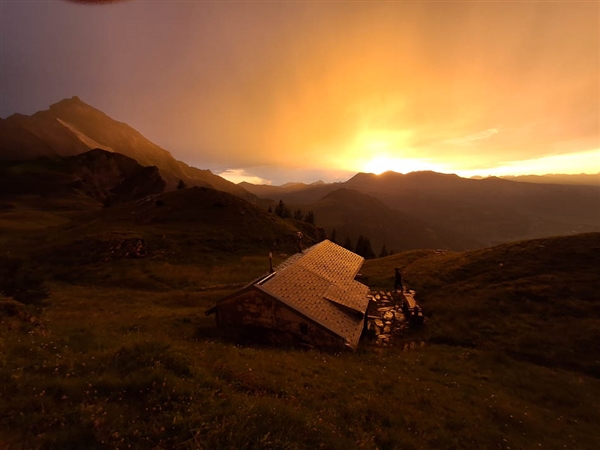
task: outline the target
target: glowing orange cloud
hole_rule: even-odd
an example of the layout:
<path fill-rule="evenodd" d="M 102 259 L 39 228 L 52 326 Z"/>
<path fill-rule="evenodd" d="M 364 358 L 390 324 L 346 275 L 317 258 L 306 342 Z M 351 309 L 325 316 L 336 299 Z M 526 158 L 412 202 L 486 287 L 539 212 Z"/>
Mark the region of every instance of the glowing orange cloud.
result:
<path fill-rule="evenodd" d="M 418 169 L 465 171 L 510 167 L 517 161 L 560 161 L 555 156 L 586 152 L 599 148 L 600 80 L 598 4 L 587 2 L 131 2 L 112 8 L 81 8 L 66 1 L 49 6 L 49 2 L 3 2 L 3 54 L 3 111 L 10 105 L 49 99 L 28 112 L 36 111 L 64 97 L 76 95 L 115 118 L 126 122 L 185 162 L 219 172 L 270 167 L 280 170 L 331 171 L 408 171 Z M 241 173 L 275 181 L 275 174 L 261 170 Z M 76 3 L 103 5 L 113 1 L 69 0 Z"/>

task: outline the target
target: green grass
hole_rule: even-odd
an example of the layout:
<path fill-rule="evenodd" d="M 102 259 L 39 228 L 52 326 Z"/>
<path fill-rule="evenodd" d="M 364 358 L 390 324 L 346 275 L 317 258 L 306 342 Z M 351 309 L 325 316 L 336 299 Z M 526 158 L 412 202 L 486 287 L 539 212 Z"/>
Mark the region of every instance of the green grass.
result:
<path fill-rule="evenodd" d="M 0 332 L 2 357 L 0 368 L 1 420 L 0 436 L 9 448 L 128 448 L 357 448 L 532 448 L 540 444 L 544 447 L 594 448 L 600 441 L 596 430 L 597 414 L 595 399 L 600 393 L 600 381 L 588 376 L 514 360 L 492 352 L 431 344 L 405 353 L 400 348 L 378 349 L 366 347 L 353 354 L 330 355 L 314 351 L 301 351 L 237 346 L 222 342 L 211 335 L 212 321 L 201 312 L 229 290 L 160 293 L 131 290 L 94 289 L 53 285 L 52 306 L 44 313 L 44 327 L 26 324 L 19 331 Z"/>
<path fill-rule="evenodd" d="M 166 291 L 174 289 L 201 289 L 214 286 L 238 284 L 248 282 L 269 270 L 268 256 L 258 256 L 243 256 L 234 262 L 228 263 L 207 257 L 205 261 L 197 264 L 190 264 L 171 262 L 162 260 L 148 261 L 138 259 L 111 261 L 87 265 L 74 269 L 66 265 L 52 270 L 53 276 L 61 281 L 80 285 L 111 286 L 152 291 Z M 274 259 L 275 264 L 284 258 L 277 255 Z"/>
<path fill-rule="evenodd" d="M 410 252 L 366 263 L 363 272 L 375 286 L 383 287 L 392 280 L 394 266 L 402 269 L 407 287 L 416 289 L 418 301 L 431 319 L 422 337 L 429 342 L 477 348 L 491 348 L 514 357 L 553 367 L 558 366 L 600 377 L 600 279 L 596 271 L 600 264 L 600 233 L 584 235 L 517 242 L 492 248 L 462 253 Z"/>
<path fill-rule="evenodd" d="M 52 283 L 51 305 L 42 316 L 42 326 L 25 321 L 16 329 L 0 331 L 0 394 L 3 399 L 0 409 L 0 437 L 9 448 L 228 448 L 490 448 L 535 448 L 595 448 L 600 441 L 596 427 L 598 416 L 595 400 L 600 394 L 600 380 L 582 373 L 520 361 L 494 349 L 428 344 L 407 352 L 398 347 L 379 349 L 363 346 L 356 354 L 331 355 L 319 352 L 235 346 L 217 339 L 212 318 L 204 316 L 203 311 L 232 289 L 151 291 Z M 420 341 L 421 335 L 413 334 L 408 339 Z"/>
<path fill-rule="evenodd" d="M 7 299 L 0 300 L 0 448 L 17 449 L 117 448 L 228 449 L 401 449 L 564 448 L 591 449 L 600 448 L 599 415 L 598 337 L 600 310 L 598 306 L 598 235 L 524 242 L 467 253 L 409 252 L 367 262 L 362 270 L 372 287 L 390 290 L 393 282 L 393 267 L 402 268 L 407 286 L 417 290 L 417 297 L 429 317 L 423 329 L 409 332 L 398 346 L 381 349 L 362 344 L 356 353 L 330 354 L 313 351 L 239 346 L 220 340 L 213 319 L 203 312 L 221 298 L 266 270 L 268 262 L 262 244 L 246 240 L 242 251 L 222 250 L 184 221 L 182 227 L 156 223 L 139 227 L 114 214 L 104 220 L 94 215 L 71 217 L 68 226 L 47 227 L 43 235 L 32 229 L 14 229 L 3 246 L 46 278 L 51 294 L 47 308 L 17 307 Z M 88 236 L 92 247 L 113 238 L 144 237 L 151 251 L 146 259 L 87 258 L 74 242 Z M 207 245 L 189 245 L 188 238 Z M 276 263 L 285 257 L 276 252 Z"/>

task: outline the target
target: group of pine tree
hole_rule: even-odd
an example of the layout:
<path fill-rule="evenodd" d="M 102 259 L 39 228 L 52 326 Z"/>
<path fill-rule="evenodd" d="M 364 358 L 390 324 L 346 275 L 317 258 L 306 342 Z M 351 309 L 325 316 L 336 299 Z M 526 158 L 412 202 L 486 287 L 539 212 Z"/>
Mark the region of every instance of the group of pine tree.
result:
<path fill-rule="evenodd" d="M 292 217 L 296 220 L 304 221 L 311 224 L 315 225 L 315 219 L 313 211 L 309 211 L 305 216 L 300 209 L 295 210 L 292 215 L 291 211 L 281 199 L 273 212 L 271 207 L 269 206 L 268 210 L 270 213 L 274 212 L 278 216 L 282 218 L 292 218 Z"/>
<path fill-rule="evenodd" d="M 353 244 L 351 238 L 347 235 L 343 244 L 339 244 L 343 247 L 367 259 L 372 259 L 378 257 L 384 257 L 393 254 L 393 250 L 388 252 L 385 244 L 383 244 L 382 248 L 379 254 L 380 255 L 376 255 L 372 248 L 369 238 L 359 234 L 355 247 Z M 339 243 L 337 241 L 336 229 L 334 228 L 331 233 L 329 240 L 335 243 Z"/>
<path fill-rule="evenodd" d="M 367 259 L 372 259 L 378 257 L 376 256 L 383 257 L 393 254 L 393 250 L 388 252 L 385 243 L 383 246 L 378 256 L 376 255 L 372 248 L 369 238 L 360 235 L 355 246 L 354 246 L 350 237 L 346 236 L 345 242 L 341 245 L 345 248 Z M 282 218 L 293 218 L 297 220 L 303 220 L 308 223 L 315 225 L 315 217 L 313 211 L 309 211 L 305 216 L 300 208 L 292 212 L 286 204 L 281 199 L 274 210 L 269 206 L 268 211 Z M 329 240 L 335 243 L 338 243 L 335 228 L 334 228 L 330 236 Z"/>

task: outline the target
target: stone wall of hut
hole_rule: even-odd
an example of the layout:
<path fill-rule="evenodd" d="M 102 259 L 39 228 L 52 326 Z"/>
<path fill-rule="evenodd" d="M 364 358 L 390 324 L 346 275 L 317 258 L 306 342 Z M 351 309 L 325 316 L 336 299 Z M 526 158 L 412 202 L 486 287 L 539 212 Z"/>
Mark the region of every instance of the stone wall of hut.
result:
<path fill-rule="evenodd" d="M 279 346 L 301 346 L 318 348 L 323 350 L 336 352 L 344 349 L 344 340 L 318 324 L 304 317 L 280 301 L 258 290 L 249 290 L 219 305 L 217 309 L 217 325 L 224 337 L 240 342 L 247 343 L 253 342 Z"/>

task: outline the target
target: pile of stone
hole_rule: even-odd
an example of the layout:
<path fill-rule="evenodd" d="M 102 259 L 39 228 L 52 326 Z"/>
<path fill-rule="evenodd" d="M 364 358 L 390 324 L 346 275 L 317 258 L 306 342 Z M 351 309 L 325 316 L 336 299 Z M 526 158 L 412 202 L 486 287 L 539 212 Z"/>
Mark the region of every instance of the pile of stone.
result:
<path fill-rule="evenodd" d="M 394 338 L 401 337 L 408 326 L 408 321 L 402 309 L 402 305 L 404 301 L 404 295 L 400 292 L 395 292 L 373 291 L 368 294 L 370 301 L 367 312 L 367 326 L 368 334 L 377 346 L 390 346 Z"/>
<path fill-rule="evenodd" d="M 144 239 L 138 238 L 130 238 L 126 239 L 112 240 L 107 243 L 106 255 L 103 261 L 107 261 L 115 259 L 134 258 L 143 258 L 147 256 L 146 246 Z"/>

